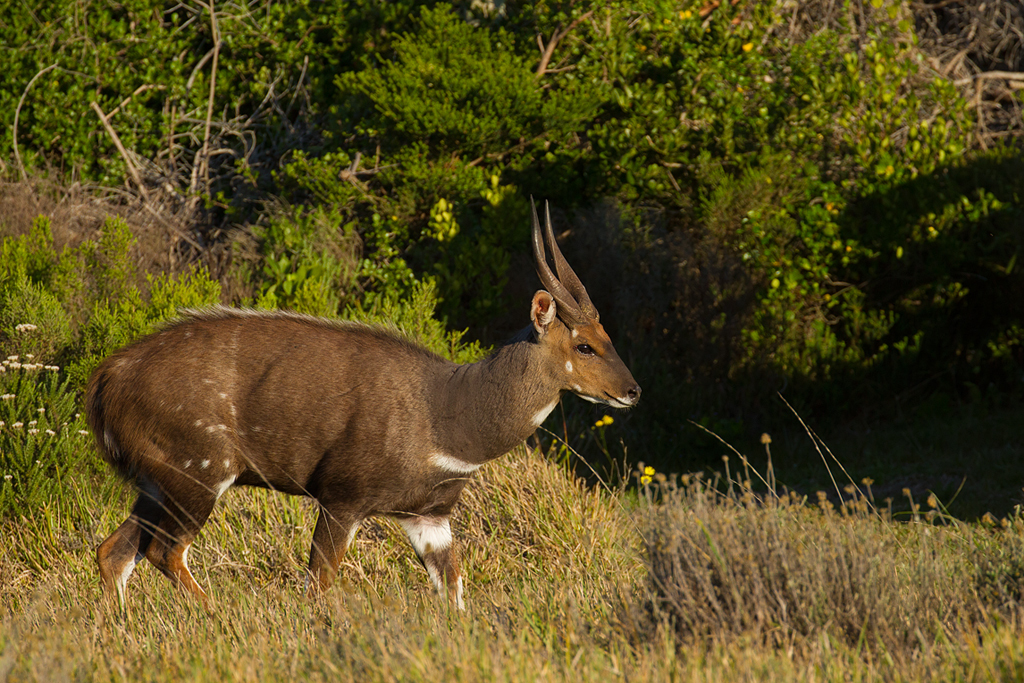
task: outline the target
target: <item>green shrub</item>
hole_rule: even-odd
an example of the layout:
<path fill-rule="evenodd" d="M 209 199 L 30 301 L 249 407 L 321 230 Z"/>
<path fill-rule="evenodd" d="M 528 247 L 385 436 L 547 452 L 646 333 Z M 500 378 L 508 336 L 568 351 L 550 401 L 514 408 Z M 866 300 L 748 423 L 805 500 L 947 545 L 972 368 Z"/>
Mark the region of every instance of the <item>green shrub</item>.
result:
<path fill-rule="evenodd" d="M 91 436 L 86 430 L 85 421 L 77 411 L 76 394 L 57 366 L 43 365 L 27 354 L 12 354 L 0 363 L 0 488 L 0 517 L 32 517 L 47 508 L 51 514 L 66 513 L 73 502 L 67 491 L 67 477 L 81 475 L 79 468 L 86 467 L 91 471 L 92 457 Z"/>
<path fill-rule="evenodd" d="M 107 356 L 118 349 L 157 329 L 161 323 L 178 316 L 181 310 L 199 308 L 220 303 L 220 283 L 210 278 L 203 268 L 193 268 L 176 278 L 166 275 L 147 275 L 149 290 L 148 300 L 144 298 L 139 289 L 133 285 L 123 290 L 115 300 L 105 299 L 96 303 L 72 353 L 73 360 L 68 364 L 67 374 L 74 386 L 84 387 L 95 367 Z"/>

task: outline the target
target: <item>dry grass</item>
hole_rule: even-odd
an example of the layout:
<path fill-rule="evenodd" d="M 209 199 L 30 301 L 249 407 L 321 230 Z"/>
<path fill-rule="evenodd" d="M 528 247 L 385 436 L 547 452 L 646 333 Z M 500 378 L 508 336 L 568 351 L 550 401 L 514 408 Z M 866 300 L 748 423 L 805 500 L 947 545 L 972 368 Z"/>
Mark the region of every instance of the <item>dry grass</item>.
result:
<path fill-rule="evenodd" d="M 468 611 L 454 615 L 436 596 L 398 529 L 387 521 L 365 527 L 345 564 L 341 584 L 317 604 L 304 596 L 302 571 L 312 529 L 313 510 L 307 501 L 259 491 L 233 490 L 208 524 L 191 557 L 198 580 L 211 590 L 214 610 L 206 614 L 144 563 L 130 581 L 128 615 L 98 604 L 99 586 L 92 559 L 93 548 L 126 514 L 128 495 L 117 483 L 79 482 L 70 492 L 81 513 L 61 520 L 40 512 L 30 521 L 4 523 L 0 562 L 0 681 L 113 680 L 180 681 L 347 680 L 351 681 L 748 680 L 1018 680 L 1024 671 L 1024 639 L 1010 609 L 1001 621 L 971 616 L 969 633 L 941 604 L 997 605 L 978 586 L 975 558 L 990 558 L 1003 578 L 1012 555 L 993 550 L 1021 547 L 1021 531 L 892 523 L 876 517 L 825 513 L 797 505 L 763 506 L 738 494 L 729 501 L 703 487 L 665 490 L 661 502 L 624 492 L 586 489 L 559 465 L 519 451 L 483 469 L 456 512 L 456 535 L 464 549 Z M 772 592 L 787 579 L 795 596 L 785 616 L 772 607 Z M 864 646 L 843 627 L 871 615 L 872 646 Z M 691 594 L 686 603 L 678 588 L 687 582 L 662 566 L 672 554 L 685 563 Z M 652 547 L 650 573 L 642 548 L 642 538 Z M 957 602 L 950 592 L 976 586 Z M 670 598 L 683 610 L 672 613 Z"/>

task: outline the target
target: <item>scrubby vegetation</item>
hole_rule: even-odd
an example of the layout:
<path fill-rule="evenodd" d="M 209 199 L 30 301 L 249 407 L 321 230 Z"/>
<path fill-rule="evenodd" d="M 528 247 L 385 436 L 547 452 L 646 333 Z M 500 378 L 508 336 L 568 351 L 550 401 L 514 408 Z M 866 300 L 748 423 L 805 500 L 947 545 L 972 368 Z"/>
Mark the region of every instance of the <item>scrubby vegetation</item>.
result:
<path fill-rule="evenodd" d="M 479 3 L 261 0 L 247 3 L 59 0 L 0 9 L 0 291 L 0 680 L 515 679 L 1016 680 L 1024 668 L 1020 605 L 1024 561 L 1019 430 L 1024 372 L 1024 283 L 1018 261 L 1024 238 L 1023 14 L 1015 2 L 864 0 Z M 187 308 L 223 302 L 391 324 L 454 361 L 470 362 L 522 326 L 535 281 L 528 243 L 530 196 L 550 200 L 559 238 L 645 393 L 640 409 L 609 417 L 569 398 L 540 433 L 542 455 L 518 453 L 481 471 L 456 518 L 466 555 L 469 614 L 448 615 L 389 522 L 365 528 L 344 572 L 348 585 L 313 605 L 300 590 L 312 515 L 305 502 L 248 490 L 231 493 L 192 555 L 216 608 L 204 615 L 144 567 L 133 581 L 128 615 L 98 605 L 92 549 L 125 515 L 129 494 L 100 464 L 80 416 L 80 391 L 98 360 Z M 834 484 L 785 402 L 808 422 L 830 431 L 853 479 Z M 662 475 L 721 467 L 719 436 L 744 448 L 769 430 L 776 450 L 725 463 L 725 474 Z"/>

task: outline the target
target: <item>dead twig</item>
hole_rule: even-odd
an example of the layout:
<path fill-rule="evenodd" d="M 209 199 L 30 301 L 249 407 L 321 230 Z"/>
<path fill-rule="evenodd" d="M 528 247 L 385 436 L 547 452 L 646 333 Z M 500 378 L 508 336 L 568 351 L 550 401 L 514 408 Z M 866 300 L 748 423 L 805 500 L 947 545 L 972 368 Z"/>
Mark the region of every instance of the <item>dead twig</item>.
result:
<path fill-rule="evenodd" d="M 592 9 L 571 22 L 568 27 L 563 28 L 561 23 L 553 32 L 546 46 L 540 33 L 537 36 L 538 45 L 541 51 L 541 58 L 535 75 L 538 79 L 547 73 L 554 72 L 547 68 L 555 49 L 560 41 L 581 23 L 588 20 L 594 14 Z"/>
<path fill-rule="evenodd" d="M 122 143 L 118 135 L 99 105 L 95 101 L 91 101 L 90 105 L 97 114 L 105 128 L 125 162 L 129 172 L 145 200 L 149 199 L 148 192 L 136 167 Z"/>

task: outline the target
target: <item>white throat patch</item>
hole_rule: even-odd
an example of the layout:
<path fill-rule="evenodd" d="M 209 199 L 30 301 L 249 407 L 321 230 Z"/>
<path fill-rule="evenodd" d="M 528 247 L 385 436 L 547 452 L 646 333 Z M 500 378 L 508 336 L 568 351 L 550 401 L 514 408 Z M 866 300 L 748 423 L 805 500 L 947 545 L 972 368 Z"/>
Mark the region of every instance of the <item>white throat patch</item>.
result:
<path fill-rule="evenodd" d="M 553 410 L 558 403 L 557 399 L 549 405 L 537 412 L 533 417 L 532 422 L 535 427 L 539 427 Z"/>
<path fill-rule="evenodd" d="M 481 464 L 473 464 L 440 452 L 434 452 L 429 457 L 429 462 L 436 467 L 445 471 L 449 472 L 466 474 L 474 472 L 480 468 Z"/>

